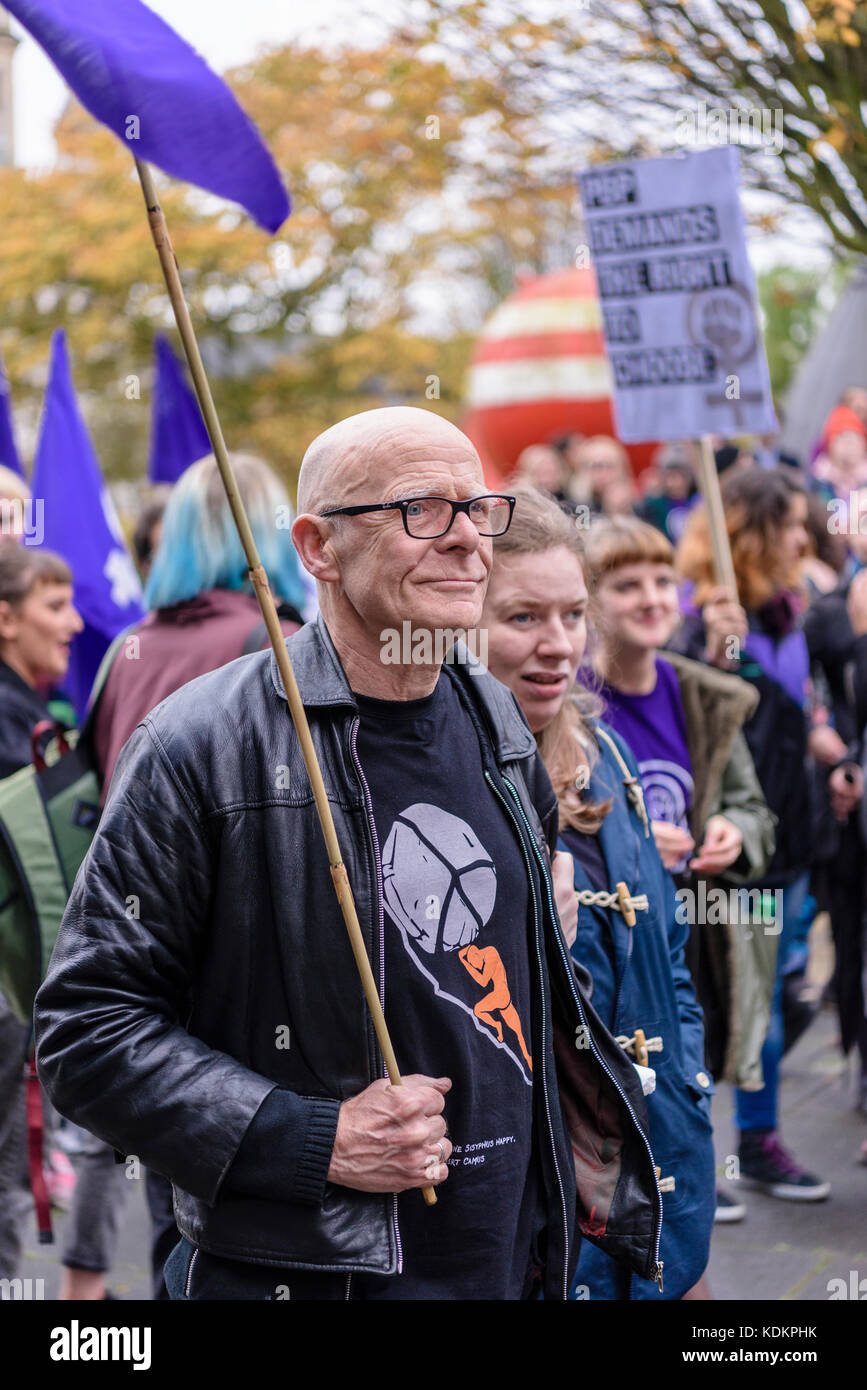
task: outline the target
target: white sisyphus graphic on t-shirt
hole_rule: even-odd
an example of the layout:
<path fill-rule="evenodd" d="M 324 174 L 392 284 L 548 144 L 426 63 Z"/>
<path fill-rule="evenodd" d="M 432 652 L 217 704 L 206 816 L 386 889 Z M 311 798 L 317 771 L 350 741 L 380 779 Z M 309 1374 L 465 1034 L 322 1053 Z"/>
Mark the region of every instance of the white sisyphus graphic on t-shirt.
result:
<path fill-rule="evenodd" d="M 528 1085 L 532 1083 L 532 1060 L 527 1049 L 520 1020 L 512 999 L 502 961 L 495 946 L 476 941 L 492 915 L 497 891 L 496 869 L 490 855 L 466 821 L 430 803 L 417 803 L 404 810 L 396 817 L 383 847 L 383 892 L 386 911 L 398 928 L 408 954 L 439 997 L 456 1005 L 471 1019 L 476 1029 L 512 1058 Z M 473 1006 L 445 989 L 436 972 L 437 961 L 455 951 L 469 979 L 486 992 Z"/>
<path fill-rule="evenodd" d="M 471 943 L 492 913 L 496 895 L 496 871 L 490 856 L 466 822 L 437 806 L 421 803 L 409 807 L 396 818 L 384 847 L 383 860 L 385 900 L 390 914 L 402 929 L 428 954 L 434 953 L 441 939 L 442 949 L 450 951 Z M 437 904 L 437 911 L 431 912 L 431 900 Z"/>

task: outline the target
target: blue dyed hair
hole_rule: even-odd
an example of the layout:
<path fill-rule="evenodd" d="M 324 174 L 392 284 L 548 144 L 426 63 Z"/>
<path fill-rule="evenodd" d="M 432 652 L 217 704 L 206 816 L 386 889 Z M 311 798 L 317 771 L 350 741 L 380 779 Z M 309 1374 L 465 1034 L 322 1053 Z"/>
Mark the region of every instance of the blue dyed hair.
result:
<path fill-rule="evenodd" d="M 161 539 L 146 582 L 145 597 L 152 608 L 169 607 L 212 587 L 253 593 L 247 572 L 247 563 L 213 454 L 188 467 L 172 490 L 163 518 Z M 307 597 L 289 530 L 293 516 L 288 494 L 276 474 L 262 460 L 246 455 L 232 455 L 233 470 L 259 554 L 275 596 L 303 610 Z"/>

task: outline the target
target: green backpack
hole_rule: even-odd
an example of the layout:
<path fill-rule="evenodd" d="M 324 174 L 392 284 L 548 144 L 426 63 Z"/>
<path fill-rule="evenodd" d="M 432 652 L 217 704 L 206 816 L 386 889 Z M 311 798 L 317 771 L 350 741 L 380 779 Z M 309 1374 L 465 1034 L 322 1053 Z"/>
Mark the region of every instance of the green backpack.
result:
<path fill-rule="evenodd" d="M 13 1013 L 24 1023 L 31 1024 L 34 998 L 47 970 L 74 880 L 95 834 L 101 815 L 101 786 L 92 751 L 92 737 L 97 707 L 114 658 L 127 633 L 123 632 L 112 642 L 97 672 L 84 726 L 81 731 L 58 728 L 37 765 L 27 766 L 0 781 L 0 987 Z"/>

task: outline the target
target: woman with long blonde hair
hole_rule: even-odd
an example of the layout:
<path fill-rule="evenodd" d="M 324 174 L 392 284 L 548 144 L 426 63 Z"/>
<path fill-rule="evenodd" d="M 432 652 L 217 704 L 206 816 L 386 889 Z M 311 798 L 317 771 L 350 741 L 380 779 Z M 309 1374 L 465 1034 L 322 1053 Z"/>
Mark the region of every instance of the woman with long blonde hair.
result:
<path fill-rule="evenodd" d="M 580 533 L 556 503 L 537 492 L 520 491 L 510 531 L 494 541 L 494 564 L 481 623 L 488 630 L 488 668 L 515 693 L 536 740 L 558 798 L 562 848 L 572 853 L 579 912 L 573 956 L 593 977 L 593 1006 L 642 1073 L 649 1089 L 655 1072 L 655 1089 L 648 1099 L 650 1137 L 664 1208 L 659 1254 L 665 1266 L 665 1287 L 638 1278 L 591 1242 L 605 1229 L 587 1222 L 572 1297 L 596 1299 L 675 1299 L 708 1296 L 696 1290 L 707 1263 L 714 1210 L 714 1161 L 710 1115 L 711 1080 L 704 1070 L 704 1027 L 684 957 L 689 925 L 679 919 L 672 880 L 663 867 L 649 824 L 636 763 L 626 744 L 598 719 L 599 702 L 574 684 L 586 644 L 588 598 Z"/>

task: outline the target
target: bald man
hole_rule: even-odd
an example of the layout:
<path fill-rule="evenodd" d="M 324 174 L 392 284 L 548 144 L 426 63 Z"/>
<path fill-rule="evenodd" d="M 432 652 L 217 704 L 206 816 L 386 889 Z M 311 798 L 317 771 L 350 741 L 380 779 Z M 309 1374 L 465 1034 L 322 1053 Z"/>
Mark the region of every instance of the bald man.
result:
<path fill-rule="evenodd" d="M 389 407 L 346 419 L 316 439 L 303 459 L 293 543 L 318 586 L 320 617 L 287 641 L 404 1083 L 395 1089 L 387 1081 L 333 888 L 312 794 L 273 653 L 243 658 L 180 689 L 145 718 L 120 754 L 99 832 L 76 881 L 36 1012 L 39 1072 L 57 1109 L 173 1181 L 180 1240 L 165 1269 L 175 1299 L 487 1299 L 566 1298 L 581 1229 L 645 1277 L 656 1277 L 659 1202 L 640 1088 L 625 1055 L 594 1016 L 572 971 L 563 935 L 577 926 L 570 864 L 549 858 L 557 837 L 556 799 L 514 698 L 457 644 L 437 661 L 438 638 L 479 622 L 495 536 L 510 523 L 513 498 L 487 493 L 477 452 L 460 431 L 431 412 Z M 469 945 L 493 958 L 514 1019 L 507 1030 L 482 1007 L 488 984 L 465 964 Z M 386 635 L 408 624 L 413 639 L 403 661 L 384 658 Z M 438 1204 L 426 1208 L 418 1188 L 436 1186 Z"/>

